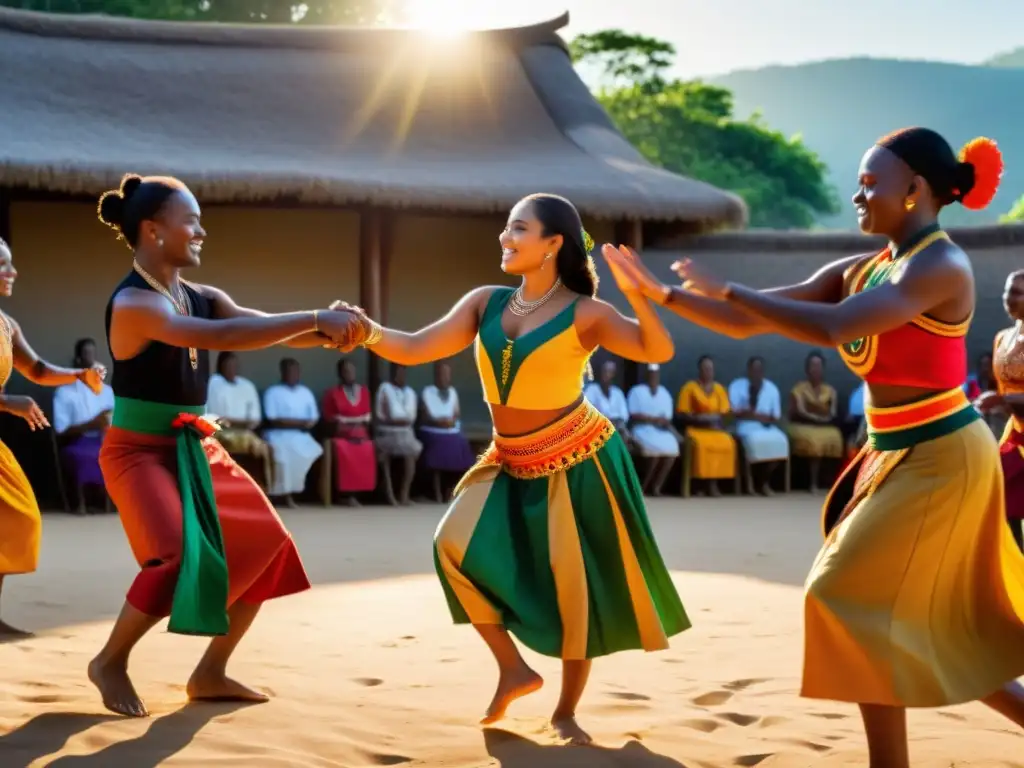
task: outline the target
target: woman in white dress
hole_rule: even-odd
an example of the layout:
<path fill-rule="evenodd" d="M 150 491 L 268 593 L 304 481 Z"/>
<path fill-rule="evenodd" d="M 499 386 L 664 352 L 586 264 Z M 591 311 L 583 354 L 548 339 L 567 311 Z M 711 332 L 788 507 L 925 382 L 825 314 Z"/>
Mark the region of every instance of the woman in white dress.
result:
<path fill-rule="evenodd" d="M 638 451 L 645 459 L 645 468 L 642 483 L 643 492 L 661 497 L 664 484 L 680 452 L 679 436 L 672 424 L 674 406 L 671 395 L 665 387 L 660 384 L 660 365 L 650 364 L 647 368 L 647 383 L 634 386 L 630 391 L 627 400 L 631 423 L 631 434 Z"/>
<path fill-rule="evenodd" d="M 389 505 L 411 505 L 410 495 L 417 461 L 423 449 L 422 443 L 416 438 L 414 427 L 417 415 L 417 397 L 415 391 L 406 384 L 405 367 L 392 363 L 390 381 L 381 384 L 376 394 L 375 415 L 377 421 L 375 430 L 377 451 L 381 464 L 385 492 Z M 398 458 L 402 464 L 399 492 L 396 496 L 392 479 L 391 463 Z"/>
<path fill-rule="evenodd" d="M 754 356 L 749 359 L 747 366 L 747 377 L 739 378 L 731 382 L 728 393 L 731 407 L 736 418 L 736 434 L 743 446 L 746 459 L 752 470 L 756 491 L 764 495 L 772 495 L 770 481 L 774 470 L 789 457 L 789 438 L 778 425 L 781 415 L 781 398 L 777 386 L 764 378 L 764 361 L 760 356 Z"/>
<path fill-rule="evenodd" d="M 620 387 L 615 384 L 617 373 L 617 363 L 613 360 L 606 360 L 600 367 L 599 381 L 589 383 L 585 389 L 585 395 L 598 411 L 611 421 L 613 425 L 627 443 L 631 440 L 628 425 L 630 417 L 625 395 Z"/>
<path fill-rule="evenodd" d="M 313 464 L 323 454 L 323 447 L 309 434 L 319 420 L 319 410 L 313 393 L 304 385 L 300 383 L 300 366 L 297 360 L 286 358 L 280 362 L 282 381 L 266 390 L 264 394 L 264 416 L 268 425 L 263 437 L 271 445 L 274 461 L 273 480 L 269 496 L 280 498 L 286 506 L 296 507 L 293 495 L 301 493 L 305 489 L 306 477 Z"/>
<path fill-rule="evenodd" d="M 442 475 L 453 475 L 460 476 L 472 466 L 475 458 L 469 442 L 462 432 L 460 406 L 458 393 L 451 383 L 451 367 L 447 361 L 438 361 L 434 368 L 434 383 L 424 388 L 421 395 L 420 425 L 418 435 L 423 447 L 421 458 L 422 468 L 431 474 L 435 499 L 439 502 L 443 502 L 442 485 Z"/>

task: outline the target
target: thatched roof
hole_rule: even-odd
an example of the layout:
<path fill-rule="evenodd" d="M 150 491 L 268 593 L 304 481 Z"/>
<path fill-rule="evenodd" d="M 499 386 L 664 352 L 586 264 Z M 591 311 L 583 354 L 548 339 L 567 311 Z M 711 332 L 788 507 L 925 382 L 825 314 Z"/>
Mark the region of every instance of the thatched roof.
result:
<path fill-rule="evenodd" d="M 623 138 L 577 76 L 557 30 L 568 22 L 568 15 L 535 26 L 468 33 L 464 38 L 439 40 L 411 30 L 260 26 L 157 22 L 101 17 L 40 14 L 0 8 L 0 184 L 69 193 L 94 193 L 115 185 L 124 171 L 181 176 L 207 202 L 244 202 L 288 199 L 307 204 L 360 204 L 486 212 L 503 211 L 526 193 L 545 191 L 568 195 L 588 217 L 689 222 L 701 225 L 742 224 L 746 211 L 739 197 L 653 167 Z"/>

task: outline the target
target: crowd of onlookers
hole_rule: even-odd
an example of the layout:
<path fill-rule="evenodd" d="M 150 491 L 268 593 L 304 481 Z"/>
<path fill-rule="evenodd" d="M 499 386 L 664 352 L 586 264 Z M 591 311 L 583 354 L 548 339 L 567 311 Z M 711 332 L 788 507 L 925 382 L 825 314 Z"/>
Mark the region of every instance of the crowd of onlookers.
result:
<path fill-rule="evenodd" d="M 338 383 L 318 397 L 302 382 L 299 362 L 288 357 L 280 361 L 280 380 L 260 393 L 254 383 L 241 375 L 239 357 L 233 353 L 220 353 L 209 386 L 207 411 L 222 424 L 216 437 L 280 505 L 293 506 L 310 485 L 311 468 L 320 460 L 320 497 L 354 506 L 376 494 L 392 505 L 411 504 L 416 481 L 425 494 L 440 502 L 476 456 L 462 427 L 459 398 L 446 360 L 434 365 L 434 382 L 418 393 L 406 383 L 406 369 L 392 364 L 389 376 L 373 393 L 357 379 L 356 366 L 346 357 L 337 362 Z M 611 359 L 601 366 L 597 378 L 584 386 L 587 398 L 612 421 L 637 460 L 643 493 L 663 496 L 668 478 L 680 477 L 680 492 L 720 496 L 724 480 L 733 491 L 771 495 L 774 487 L 789 490 L 792 458 L 802 460 L 811 492 L 827 485 L 866 441 L 863 384 L 843 404 L 825 376 L 825 360 L 819 352 L 808 354 L 804 377 L 784 398 L 766 374 L 762 357 L 751 357 L 745 375 L 724 386 L 716 380 L 713 357 L 700 357 L 695 377 L 684 384 L 674 398 L 660 380 L 659 365 L 647 365 L 643 381 L 624 392 L 616 383 L 619 366 Z M 75 492 L 75 508 L 81 511 L 106 502 L 97 459 L 104 429 L 110 422 L 114 398 L 108 385 L 98 396 L 79 382 L 55 390 L 53 420 L 64 477 Z M 991 356 L 985 354 L 964 386 L 972 400 L 992 387 Z M 88 367 L 95 361 L 96 342 L 84 338 L 75 344 L 75 366 Z M 1000 413 L 986 415 L 994 431 L 1001 430 Z"/>

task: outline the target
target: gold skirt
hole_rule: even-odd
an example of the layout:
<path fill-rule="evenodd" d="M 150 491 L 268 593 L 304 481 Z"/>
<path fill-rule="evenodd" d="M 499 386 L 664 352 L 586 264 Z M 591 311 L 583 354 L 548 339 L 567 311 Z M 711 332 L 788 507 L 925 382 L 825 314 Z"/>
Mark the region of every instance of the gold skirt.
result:
<path fill-rule="evenodd" d="M 28 573 L 36 570 L 39 554 L 41 534 L 41 517 L 38 505 L 29 481 L 8 447 L 0 442 L 0 575 Z"/>
<path fill-rule="evenodd" d="M 1024 672 L 1024 558 L 1015 545 L 1005 519 L 1002 472 L 995 438 L 959 389 L 917 404 L 896 409 L 870 409 L 867 418 L 872 430 L 868 444 L 836 483 L 824 508 L 825 541 L 805 584 L 805 656 L 801 694 L 807 697 L 905 707 L 933 707 L 957 704 L 985 697 Z"/>

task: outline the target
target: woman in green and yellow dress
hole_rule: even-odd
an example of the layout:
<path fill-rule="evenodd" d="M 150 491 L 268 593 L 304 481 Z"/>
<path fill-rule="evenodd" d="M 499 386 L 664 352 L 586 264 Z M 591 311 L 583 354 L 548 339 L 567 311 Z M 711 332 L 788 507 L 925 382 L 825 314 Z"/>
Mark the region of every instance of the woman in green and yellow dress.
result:
<path fill-rule="evenodd" d="M 365 317 L 363 334 L 351 338 L 389 361 L 411 366 L 447 358 L 472 344 L 495 430 L 492 445 L 463 478 L 435 536 L 435 564 L 455 623 L 472 623 L 497 659 L 501 677 L 483 723 L 498 721 L 513 700 L 541 688 L 542 681 L 522 657 L 510 634 L 538 653 L 563 659 L 563 689 L 551 721 L 560 738 L 581 745 L 591 740 L 576 722 L 575 712 L 594 658 L 629 649 L 663 650 L 669 637 L 689 628 L 688 619 L 653 538 L 640 487 L 627 448 L 609 421 L 582 396 L 582 377 L 596 346 L 633 361 L 664 362 L 673 356 L 673 342 L 651 306 L 633 285 L 622 286 L 638 318 L 630 319 L 594 296 L 598 282 L 589 253 L 593 244 L 583 230 L 578 212 L 569 201 L 553 195 L 532 195 L 515 205 L 500 236 L 503 272 L 522 278 L 519 288 L 483 287 L 468 292 L 444 318 L 412 334 L 384 328 Z"/>
<path fill-rule="evenodd" d="M 709 494 L 716 497 L 721 495 L 717 480 L 735 478 L 736 469 L 736 443 L 732 435 L 723 428 L 723 417 L 730 413 L 731 408 L 726 389 L 714 379 L 714 363 L 711 355 L 703 355 L 698 362 L 698 379 L 687 382 L 679 393 L 676 409 L 678 420 L 692 446 L 692 477 L 706 482 Z"/>
<path fill-rule="evenodd" d="M 789 420 L 788 431 L 793 456 L 809 459 L 810 492 L 817 493 L 823 458 L 839 460 L 843 457 L 844 443 L 842 433 L 836 424 L 838 413 L 838 395 L 835 389 L 824 381 L 825 362 L 820 352 L 813 351 L 807 355 L 805 366 L 806 379 L 796 384 L 790 392 Z"/>

